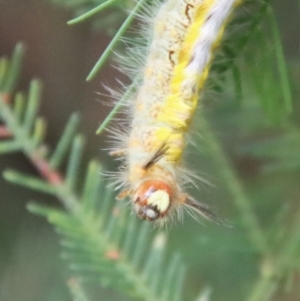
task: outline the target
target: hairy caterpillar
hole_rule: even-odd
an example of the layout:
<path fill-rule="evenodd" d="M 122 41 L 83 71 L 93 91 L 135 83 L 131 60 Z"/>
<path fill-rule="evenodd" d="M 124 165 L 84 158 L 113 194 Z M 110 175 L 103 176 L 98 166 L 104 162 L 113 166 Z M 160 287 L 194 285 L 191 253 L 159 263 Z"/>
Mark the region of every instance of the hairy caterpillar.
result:
<path fill-rule="evenodd" d="M 118 136 L 117 145 L 110 154 L 122 157 L 123 161 L 120 171 L 119 186 L 123 189 L 118 198 L 130 197 L 134 210 L 140 218 L 152 221 L 163 221 L 183 206 L 194 210 L 207 218 L 217 220 L 206 205 L 199 203 L 184 191 L 184 183 L 188 174 L 181 166 L 181 157 L 186 144 L 185 137 L 196 108 L 199 95 L 207 78 L 213 55 L 222 38 L 225 27 L 231 13 L 241 0 L 167 0 L 160 7 L 147 34 L 152 36 L 152 40 L 148 48 L 148 55 L 142 71 L 142 81 L 135 94 L 131 96 L 132 113 L 129 115 L 132 119 L 129 132 Z"/>

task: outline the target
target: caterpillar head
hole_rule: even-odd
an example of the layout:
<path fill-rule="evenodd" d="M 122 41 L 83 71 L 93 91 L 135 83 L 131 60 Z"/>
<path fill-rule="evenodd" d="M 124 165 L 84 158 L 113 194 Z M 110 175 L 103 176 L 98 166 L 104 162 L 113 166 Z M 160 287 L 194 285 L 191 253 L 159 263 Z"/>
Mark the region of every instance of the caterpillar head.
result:
<path fill-rule="evenodd" d="M 191 214 L 191 210 L 197 213 L 203 217 L 216 223 L 222 225 L 223 223 L 210 209 L 206 204 L 197 201 L 189 195 L 178 190 L 166 180 L 158 179 L 148 179 L 139 184 L 135 189 L 125 190 L 120 193 L 117 197 L 119 200 L 127 197 L 131 198 L 134 210 L 139 218 L 150 221 L 155 221 L 164 222 L 170 211 L 179 210 L 179 207 L 185 207 Z M 196 218 L 192 213 L 191 215 Z"/>
<path fill-rule="evenodd" d="M 141 183 L 134 193 L 133 197 L 134 209 L 139 217 L 146 220 L 150 221 L 154 221 L 164 217 L 167 213 L 170 208 L 172 194 L 172 190 L 169 184 L 162 180 L 153 180 L 149 179 Z"/>

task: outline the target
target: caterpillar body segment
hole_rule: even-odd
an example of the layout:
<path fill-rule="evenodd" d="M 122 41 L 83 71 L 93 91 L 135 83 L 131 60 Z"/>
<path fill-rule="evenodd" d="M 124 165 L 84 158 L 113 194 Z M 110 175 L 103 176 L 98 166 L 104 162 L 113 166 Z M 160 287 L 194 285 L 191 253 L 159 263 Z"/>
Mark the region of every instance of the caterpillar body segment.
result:
<path fill-rule="evenodd" d="M 226 24 L 234 8 L 239 4 L 241 0 L 168 0 L 162 4 L 153 20 L 151 29 L 147 30 L 152 40 L 149 46 L 145 65 L 142 70 L 142 81 L 132 99 L 132 110 L 128 115 L 128 119 L 132 118 L 128 135 L 119 139 L 119 148 L 113 150 L 112 154 L 121 155 L 124 163 L 120 168 L 122 175 L 118 182 L 123 189 L 118 198 L 130 197 L 134 211 L 138 216 L 146 220 L 163 222 L 169 216 L 183 207 L 196 211 L 205 217 L 220 222 L 211 212 L 206 205 L 198 203 L 184 191 L 184 186 L 188 173 L 182 169 L 182 154 L 186 145 L 186 135 L 198 104 L 198 100 L 208 75 L 211 62 L 215 51 L 221 41 Z"/>

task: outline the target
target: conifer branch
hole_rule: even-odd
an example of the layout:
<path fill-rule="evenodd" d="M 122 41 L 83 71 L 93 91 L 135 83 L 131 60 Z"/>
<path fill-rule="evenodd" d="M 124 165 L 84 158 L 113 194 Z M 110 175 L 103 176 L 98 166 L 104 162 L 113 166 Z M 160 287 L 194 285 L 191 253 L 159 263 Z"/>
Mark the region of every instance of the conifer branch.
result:
<path fill-rule="evenodd" d="M 134 296 L 147 301 L 177 301 L 181 299 L 182 287 L 185 271 L 178 254 L 174 254 L 167 266 L 165 262 L 165 237 L 160 235 L 155 238 L 149 251 L 150 237 L 148 224 L 141 225 L 135 218 L 128 216 L 120 203 L 112 208 L 114 190 L 106 187 L 105 181 L 98 175 L 102 167 L 97 161 L 90 161 L 86 170 L 83 188 L 79 189 L 80 173 L 84 148 L 84 137 L 78 134 L 79 115 L 75 114 L 71 117 L 54 151 L 50 152 L 45 143 L 46 121 L 37 115 L 43 86 L 39 80 L 33 80 L 30 85 L 29 94 L 14 92 L 25 48 L 18 43 L 11 60 L 0 58 L 0 122 L 0 154 L 22 151 L 39 172 L 40 177 L 35 177 L 11 170 L 6 170 L 3 175 L 8 181 L 57 197 L 66 210 L 59 210 L 31 203 L 27 206 L 29 211 L 47 218 L 62 238 L 63 257 L 69 261 L 71 269 L 80 279 L 75 278 L 69 284 L 74 301 L 87 301 L 82 284 L 81 279 L 98 279 L 103 286 L 112 287 L 130 296 Z M 270 0 L 254 2 L 258 9 L 248 18 L 233 19 L 231 25 L 248 26 L 241 36 L 234 36 L 234 41 L 226 40 L 220 52 L 220 56 L 212 66 L 212 71 L 220 76 L 213 83 L 214 90 L 223 91 L 227 71 L 231 71 L 236 98 L 240 101 L 244 98 L 243 83 L 244 79 L 242 66 L 236 63 L 236 59 L 240 53 L 246 53 L 245 60 L 249 68 L 246 73 L 251 77 L 262 107 L 271 120 L 278 122 L 284 115 L 292 111 L 292 97 L 287 68 L 284 59 L 280 38 L 273 14 L 269 7 Z M 208 133 L 207 141 L 214 159 L 220 168 L 220 174 L 226 182 L 233 197 L 251 241 L 260 257 L 260 274 L 249 297 L 244 300 L 253 301 L 265 301 L 270 300 L 282 282 L 283 278 L 293 279 L 295 272 L 300 270 L 298 262 L 300 250 L 299 243 L 300 217 L 297 213 L 290 228 L 285 227 L 285 236 L 276 246 L 272 240 L 278 234 L 273 231 L 269 237 L 262 228 L 247 196 L 242 186 L 211 129 L 204 121 L 204 132 Z M 89 76 L 90 80 L 106 61 L 119 39 L 135 15 L 131 14 L 96 65 Z M 96 7 L 72 22 L 85 20 L 115 1 L 106 1 L 92 0 Z M 255 51 L 262 57 L 269 54 L 258 67 L 256 63 L 259 56 L 247 53 L 246 49 L 251 40 L 258 44 Z M 286 156 L 283 162 L 279 160 L 278 166 L 291 170 L 299 160 L 298 156 L 291 158 Z M 261 23 L 265 20 L 270 24 L 271 40 L 275 46 L 270 56 L 267 33 L 262 31 Z M 108 116 L 97 132 L 102 132 L 121 107 L 117 105 Z M 83 6 L 86 11 L 91 1 L 84 0 L 67 1 L 75 8 Z M 210 300 L 210 290 L 206 290 L 197 300 L 206 301 Z M 266 150 L 267 155 L 274 153 L 279 156 L 278 148 L 285 143 L 281 141 L 273 150 Z M 244 1 L 245 5 L 253 5 L 253 1 Z M 67 161 L 66 171 L 62 170 L 62 165 Z M 274 75 L 274 61 L 278 75 Z M 120 104 L 127 100 L 125 94 Z M 275 84 L 279 78 L 281 85 Z"/>
<path fill-rule="evenodd" d="M 161 238 L 155 239 L 151 250 L 149 252 L 150 227 L 148 223 L 139 224 L 132 220 L 136 217 L 128 216 L 121 203 L 117 204 L 112 211 L 113 190 L 106 188 L 99 174 L 100 164 L 95 161 L 91 161 L 87 169 L 85 182 L 83 189 L 78 189 L 79 173 L 82 157 L 84 141 L 82 136 L 76 134 L 78 119 L 77 114 L 71 117 L 61 138 L 54 152 L 48 152 L 44 141 L 45 131 L 45 123 L 37 114 L 41 93 L 41 82 L 35 79 L 31 84 L 28 96 L 13 95 L 12 91 L 3 93 L 0 86 L 0 119 L 3 123 L 2 127 L 9 135 L 9 140 L 0 141 L 0 150 L 11 151 L 19 150 L 23 152 L 39 173 L 42 179 L 10 170 L 4 171 L 4 177 L 11 182 L 20 185 L 57 197 L 65 207 L 65 211 L 47 207 L 32 203 L 27 206 L 29 211 L 46 217 L 54 226 L 62 237 L 63 255 L 70 263 L 70 267 L 78 277 L 87 279 L 91 278 L 98 279 L 102 285 L 117 289 L 128 295 L 137 297 L 142 300 L 173 301 L 176 293 L 176 299 L 180 300 L 183 278 L 183 267 L 180 259 L 176 256 L 170 261 L 169 265 L 165 265 L 162 256 L 165 246 L 165 240 Z M 61 170 L 62 162 L 69 157 L 65 175 Z M 73 291 L 77 290 L 78 300 L 84 300 L 84 296 L 78 291 L 79 287 L 72 287 Z M 10 87 L 15 85 L 17 80 L 15 76 Z M 24 105 L 20 106 L 21 101 L 25 101 Z"/>

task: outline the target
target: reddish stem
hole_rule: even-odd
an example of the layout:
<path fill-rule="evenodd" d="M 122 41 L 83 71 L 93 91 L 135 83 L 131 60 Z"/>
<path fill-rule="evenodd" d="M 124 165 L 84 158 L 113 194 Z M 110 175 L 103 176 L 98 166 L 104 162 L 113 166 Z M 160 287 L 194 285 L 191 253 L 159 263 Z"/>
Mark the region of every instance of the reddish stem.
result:
<path fill-rule="evenodd" d="M 4 126 L 0 126 L 0 139 L 3 138 L 1 139 L 5 138 L 8 138 L 12 136 L 11 132 Z"/>
<path fill-rule="evenodd" d="M 33 164 L 37 169 L 43 178 L 44 178 L 51 184 L 56 185 L 54 186 L 61 185 L 63 182 L 63 178 L 61 174 L 57 171 L 53 169 L 50 167 L 48 162 L 38 154 L 36 154 L 31 157 L 31 160 Z"/>
<path fill-rule="evenodd" d="M 106 258 L 110 259 L 111 260 L 115 260 L 113 261 L 119 260 L 120 256 L 120 252 L 117 250 L 109 250 L 111 251 L 107 251 L 105 254 Z"/>
<path fill-rule="evenodd" d="M 11 101 L 10 100 L 11 95 L 7 93 L 2 93 L 1 95 L 1 99 L 2 98 L 4 103 L 7 104 Z"/>

